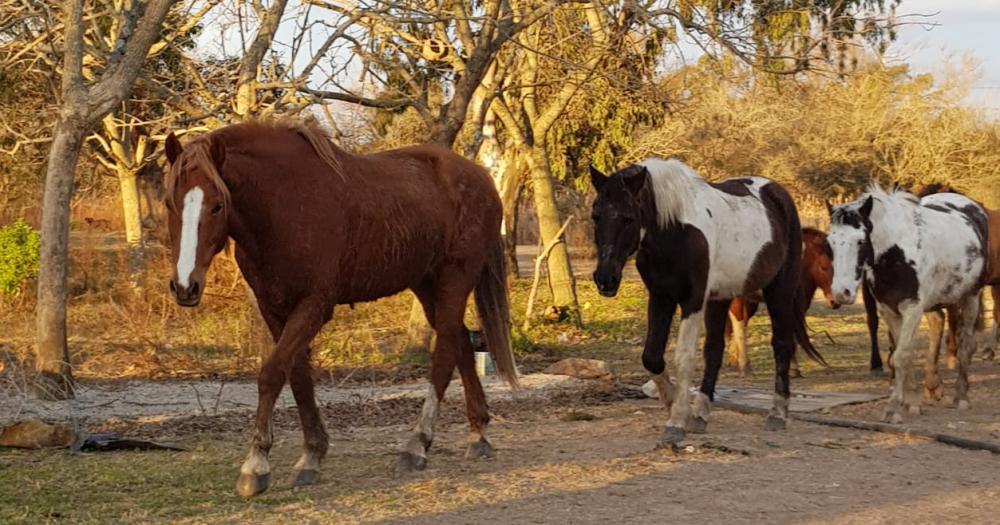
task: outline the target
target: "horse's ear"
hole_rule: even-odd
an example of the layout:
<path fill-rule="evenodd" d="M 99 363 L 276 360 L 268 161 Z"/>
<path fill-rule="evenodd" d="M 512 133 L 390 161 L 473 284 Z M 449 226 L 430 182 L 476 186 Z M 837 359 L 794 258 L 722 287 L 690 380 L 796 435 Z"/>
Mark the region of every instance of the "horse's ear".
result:
<path fill-rule="evenodd" d="M 222 170 L 225 158 L 225 145 L 218 136 L 212 136 L 210 139 L 210 152 L 216 168 L 220 173 Z"/>
<path fill-rule="evenodd" d="M 824 198 L 824 203 L 829 215 L 832 216 L 833 212 L 833 207 L 829 200 L 825 199 Z"/>
<path fill-rule="evenodd" d="M 638 170 L 631 170 L 623 177 L 623 181 L 627 189 L 634 195 L 639 195 L 645 186 L 649 176 L 648 170 L 644 165 Z"/>
<path fill-rule="evenodd" d="M 872 210 L 873 204 L 873 198 L 870 194 L 860 208 L 859 213 L 866 219 L 868 219 Z"/>
<path fill-rule="evenodd" d="M 165 142 L 165 150 L 167 158 L 170 164 L 173 164 L 182 153 L 183 149 L 176 135 L 171 131 L 167 136 Z"/>
<path fill-rule="evenodd" d="M 591 182 L 594 188 L 599 192 L 608 178 L 608 177 L 592 165 L 589 168 Z"/>

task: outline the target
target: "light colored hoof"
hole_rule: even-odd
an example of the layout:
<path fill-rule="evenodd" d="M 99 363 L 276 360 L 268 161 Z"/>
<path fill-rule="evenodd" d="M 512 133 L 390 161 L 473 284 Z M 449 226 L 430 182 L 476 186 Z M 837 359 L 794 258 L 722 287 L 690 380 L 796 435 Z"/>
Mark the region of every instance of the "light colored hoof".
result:
<path fill-rule="evenodd" d="M 263 492 L 268 488 L 270 480 L 270 473 L 261 475 L 241 473 L 236 484 L 236 491 L 240 496 L 247 497 L 251 497 Z"/>
<path fill-rule="evenodd" d="M 401 452 L 398 459 L 395 470 L 399 474 L 411 473 L 417 471 L 421 471 L 425 469 L 427 465 L 427 460 L 426 456 L 421 456 L 408 452 Z"/>
<path fill-rule="evenodd" d="M 957 365 L 957 360 L 956 356 L 948 355 L 947 360 L 947 369 L 952 370 L 956 369 Z"/>
<path fill-rule="evenodd" d="M 883 414 L 882 421 L 885 422 L 895 424 L 901 424 L 904 420 L 902 414 L 896 411 L 891 409 L 887 409 Z"/>
<path fill-rule="evenodd" d="M 985 348 L 982 354 L 982 359 L 986 361 L 991 361 L 995 359 L 995 352 L 993 348 Z"/>
<path fill-rule="evenodd" d="M 765 430 L 770 431 L 778 431 L 785 430 L 787 426 L 787 422 L 786 419 L 779 417 L 775 415 L 768 415 L 768 416 L 765 422 Z"/>
<path fill-rule="evenodd" d="M 962 399 L 964 400 L 959 400 L 957 403 L 957 409 L 960 410 L 968 410 L 971 408 L 970 404 L 968 400 Z"/>
<path fill-rule="evenodd" d="M 796 368 L 793 368 L 789 370 L 789 377 L 792 378 L 801 378 L 804 376 L 803 375 L 800 369 Z"/>
<path fill-rule="evenodd" d="M 672 447 L 682 442 L 686 435 L 684 428 L 672 426 L 667 426 L 664 431 L 661 438 L 661 445 L 673 448 Z"/>
<path fill-rule="evenodd" d="M 481 458 L 488 459 L 495 457 L 495 450 L 491 444 L 486 439 L 482 438 L 479 441 L 471 443 L 468 447 L 465 455 L 466 459 L 477 459 Z"/>
<path fill-rule="evenodd" d="M 311 469 L 303 469 L 293 473 L 289 482 L 291 488 L 316 484 L 319 478 L 319 474 L 317 470 Z"/>
<path fill-rule="evenodd" d="M 921 413 L 921 409 L 920 405 L 909 405 L 908 410 L 909 414 L 913 416 L 919 416 Z"/>
<path fill-rule="evenodd" d="M 696 434 L 702 434 L 706 432 L 707 426 L 707 420 L 700 417 L 691 417 L 686 426 L 686 431 Z"/>

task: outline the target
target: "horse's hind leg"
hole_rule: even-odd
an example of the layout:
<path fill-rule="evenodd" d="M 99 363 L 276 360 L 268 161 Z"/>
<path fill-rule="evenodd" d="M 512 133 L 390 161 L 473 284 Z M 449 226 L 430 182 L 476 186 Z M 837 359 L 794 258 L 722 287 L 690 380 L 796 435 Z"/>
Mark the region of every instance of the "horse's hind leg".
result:
<path fill-rule="evenodd" d="M 428 288 L 415 290 L 426 310 L 434 311 L 427 317 L 437 334 L 431 365 L 431 382 L 420 418 L 412 435 L 401 451 L 398 467 L 400 471 L 422 470 L 426 466 L 427 452 L 432 442 L 440 404 L 443 399 L 456 365 L 460 365 L 466 390 L 469 414 L 474 436 L 472 447 L 484 452 L 491 452 L 492 448 L 485 436 L 486 428 L 489 418 L 484 393 L 474 370 L 473 352 L 467 329 L 464 325 L 464 313 L 474 282 L 474 272 L 467 272 L 462 268 L 450 268 L 442 271 L 441 275 L 448 276 L 448 280 L 435 283 L 433 295 Z"/>
<path fill-rule="evenodd" d="M 957 365 L 958 355 L 957 333 L 959 321 L 958 320 L 957 309 L 950 306 L 947 310 L 947 325 L 948 329 L 947 338 L 947 365 L 949 369 L 955 369 Z M 975 317 L 973 323 L 975 323 Z"/>
<path fill-rule="evenodd" d="M 299 354 L 303 353 L 308 345 L 332 314 L 332 306 L 318 300 L 301 302 L 287 319 L 272 355 L 263 363 L 258 378 L 258 404 L 253 436 L 249 453 L 241 468 L 236 487 L 237 492 L 243 496 L 252 496 L 265 490 L 270 482 L 270 470 L 268 456 L 273 440 L 273 409 L 276 400 L 286 382 Z"/>
<path fill-rule="evenodd" d="M 938 361 L 944 325 L 944 311 L 937 310 L 926 313 L 925 318 L 928 324 L 929 345 L 924 364 L 924 399 L 930 402 L 939 401 L 943 394 L 943 383 L 938 373 Z"/>
<path fill-rule="evenodd" d="M 461 336 L 457 342 L 460 346 L 460 354 L 458 358 L 458 365 L 465 393 L 466 403 L 466 411 L 470 426 L 470 441 L 466 453 L 466 458 L 472 459 L 479 458 L 491 458 L 495 455 L 493 447 L 487 436 L 487 428 L 489 421 L 488 407 L 483 388 L 478 375 L 475 370 L 474 350 L 469 337 L 469 331 L 462 325 Z"/>
<path fill-rule="evenodd" d="M 987 338 L 984 346 L 983 357 L 986 360 L 994 360 L 996 351 L 1000 345 L 1000 285 L 990 286 L 991 295 L 993 303 L 993 312 L 992 329 L 991 333 Z"/>
<path fill-rule="evenodd" d="M 792 356 L 795 350 L 795 333 L 796 313 L 794 303 L 794 294 L 799 293 L 794 280 L 785 279 L 780 275 L 764 291 L 772 327 L 772 337 L 771 341 L 775 365 L 775 390 L 772 408 L 767 418 L 765 426 L 766 430 L 783 430 L 787 424 L 790 395 L 790 380 L 789 375 Z"/>
<path fill-rule="evenodd" d="M 705 432 L 714 396 L 715 387 L 722 363 L 724 348 L 724 328 L 729 308 L 729 301 L 722 300 L 708 303 L 706 307 L 705 322 L 706 335 L 704 351 L 705 369 L 703 380 L 699 392 L 695 397 L 692 416 L 687 425 L 687 430 L 696 433 Z"/>
<path fill-rule="evenodd" d="M 312 353 L 308 348 L 302 353 L 298 354 L 292 369 L 289 381 L 297 406 L 304 436 L 304 447 L 303 454 L 294 466 L 290 482 L 293 487 L 315 483 L 318 479 L 319 467 L 329 448 L 329 439 L 316 404 L 310 359 Z"/>
<path fill-rule="evenodd" d="M 974 327 L 980 306 L 977 293 L 965 298 L 956 313 L 958 328 L 957 338 L 958 342 L 958 377 L 956 383 L 956 392 L 954 400 L 960 410 L 969 408 L 968 393 L 969 384 L 968 375 L 972 355 L 975 350 L 975 331 Z"/>

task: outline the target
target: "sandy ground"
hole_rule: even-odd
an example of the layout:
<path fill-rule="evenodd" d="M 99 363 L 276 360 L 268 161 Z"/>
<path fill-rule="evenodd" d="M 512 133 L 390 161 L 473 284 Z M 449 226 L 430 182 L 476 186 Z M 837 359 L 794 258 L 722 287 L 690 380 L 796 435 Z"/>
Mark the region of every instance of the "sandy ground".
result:
<path fill-rule="evenodd" d="M 213 488 L 219 508 L 201 508 L 189 523 L 416 523 L 437 524 L 508 523 L 836 523 L 995 523 L 1000 513 L 1000 458 L 988 452 L 968 451 L 920 439 L 794 422 L 783 432 L 765 432 L 762 417 L 716 409 L 706 434 L 690 436 L 679 452 L 656 448 L 667 415 L 657 400 L 635 398 L 636 386 L 538 375 L 529 379 L 527 391 L 515 397 L 495 381 L 488 384 L 495 418 L 490 431 L 499 451 L 496 459 L 472 461 L 463 458 L 466 433 L 459 385 L 453 384 L 427 471 L 401 476 L 393 474 L 394 451 L 419 411 L 423 384 L 379 388 L 323 386 L 319 392 L 332 440 L 320 485 L 289 491 L 283 483 L 298 453 L 300 440 L 294 407 L 278 411 L 276 443 L 272 455 L 275 481 L 267 497 L 295 497 L 293 503 L 234 503 L 228 478 Z M 234 474 L 245 448 L 245 435 L 236 431 L 249 423 L 252 383 L 223 385 L 224 412 L 201 411 L 192 389 L 201 389 L 203 405 L 219 383 L 134 382 L 86 389 L 77 403 L 91 403 L 88 421 L 142 436 L 172 440 L 195 448 L 194 452 L 162 455 L 163 462 L 206 462 L 205 443 L 213 452 L 207 461 L 227 463 Z M 979 361 L 975 366 L 972 410 L 959 412 L 946 403 L 925 406 L 925 414 L 907 424 L 984 440 L 1000 441 L 1000 365 Z M 883 401 L 829 409 L 830 416 L 876 419 Z M 139 514 L 123 521 L 176 521 Z M 885 380 L 872 379 L 870 391 L 882 389 Z M 375 407 L 366 413 L 351 412 L 357 405 Z M 168 399 L 161 405 L 139 402 L 144 399 Z M 950 388 L 954 373 L 944 373 Z"/>

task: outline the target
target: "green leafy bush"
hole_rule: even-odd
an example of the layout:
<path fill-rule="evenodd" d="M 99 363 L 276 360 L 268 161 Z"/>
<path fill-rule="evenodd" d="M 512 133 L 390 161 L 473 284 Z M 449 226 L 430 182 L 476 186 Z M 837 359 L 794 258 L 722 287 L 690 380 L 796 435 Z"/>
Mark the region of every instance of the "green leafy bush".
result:
<path fill-rule="evenodd" d="M 40 238 L 37 232 L 31 229 L 21 218 L 11 224 L 0 228 L 0 295 L 10 297 L 18 295 L 22 288 L 23 283 L 37 274 L 39 267 Z"/>

